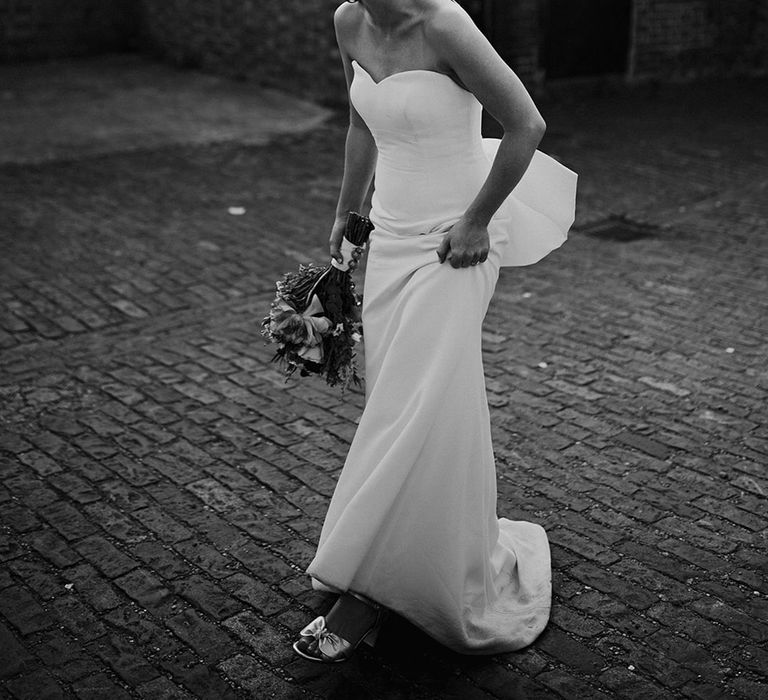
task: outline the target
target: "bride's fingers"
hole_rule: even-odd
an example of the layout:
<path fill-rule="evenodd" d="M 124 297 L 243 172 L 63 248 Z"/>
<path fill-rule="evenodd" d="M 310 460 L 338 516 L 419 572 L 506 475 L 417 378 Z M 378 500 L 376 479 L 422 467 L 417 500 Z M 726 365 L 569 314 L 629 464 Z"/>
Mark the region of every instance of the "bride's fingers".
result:
<path fill-rule="evenodd" d="M 341 240 L 337 236 L 333 235 L 329 241 L 329 249 L 330 257 L 341 263 L 343 262 L 343 257 L 341 253 Z"/>
<path fill-rule="evenodd" d="M 449 238 L 446 234 L 442 239 L 440 244 L 437 249 L 437 254 L 441 264 L 445 262 L 450 250 L 450 243 Z"/>

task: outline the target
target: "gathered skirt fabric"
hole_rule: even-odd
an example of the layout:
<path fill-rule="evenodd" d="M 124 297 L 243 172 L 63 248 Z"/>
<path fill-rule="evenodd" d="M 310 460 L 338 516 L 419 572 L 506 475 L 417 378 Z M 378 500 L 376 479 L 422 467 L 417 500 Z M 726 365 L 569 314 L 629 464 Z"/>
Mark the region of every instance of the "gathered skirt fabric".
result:
<path fill-rule="evenodd" d="M 460 270 L 439 262 L 435 252 L 443 234 L 403 235 L 376 228 L 372 236 L 365 282 L 363 317 L 366 352 L 366 405 L 327 514 L 316 555 L 308 569 L 316 589 L 333 591 L 356 590 L 400 614 L 446 646 L 460 653 L 479 654 L 509 651 L 529 645 L 547 625 L 551 596 L 550 552 L 546 535 L 540 525 L 496 517 L 496 477 L 481 352 L 481 325 L 494 290 L 509 235 L 502 224 L 490 226 L 492 249 L 488 262 Z"/>

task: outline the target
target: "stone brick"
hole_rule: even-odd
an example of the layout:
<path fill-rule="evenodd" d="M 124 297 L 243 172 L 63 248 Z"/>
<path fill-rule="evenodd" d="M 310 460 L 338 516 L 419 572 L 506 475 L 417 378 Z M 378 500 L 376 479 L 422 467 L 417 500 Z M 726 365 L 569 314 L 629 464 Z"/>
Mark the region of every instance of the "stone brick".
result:
<path fill-rule="evenodd" d="M 184 556 L 187 560 L 204 570 L 208 575 L 218 579 L 231 575 L 238 565 L 236 560 L 219 552 L 214 548 L 202 542 L 194 540 L 188 540 L 174 544 L 174 549 Z"/>
<path fill-rule="evenodd" d="M 595 542 L 587 538 L 571 532 L 565 528 L 560 527 L 554 529 L 548 533 L 550 540 L 583 557 L 601 564 L 606 565 L 613 563 L 619 558 L 616 554 L 606 548 L 603 544 Z"/>
<path fill-rule="evenodd" d="M 593 637 L 599 634 L 605 630 L 605 625 L 597 619 L 587 617 L 578 613 L 563 605 L 558 605 L 553 610 L 550 618 L 552 623 L 564 631 L 573 633 L 581 637 Z"/>
<path fill-rule="evenodd" d="M 95 641 L 89 646 L 89 650 L 101 658 L 121 680 L 132 686 L 147 682 L 159 676 L 159 671 L 151 665 L 130 640 L 117 633 L 111 633 Z"/>
<path fill-rule="evenodd" d="M 53 569 L 40 559 L 24 558 L 18 558 L 10 562 L 8 566 L 18 579 L 24 582 L 27 587 L 31 589 L 43 600 L 49 600 L 61 594 L 65 582 Z"/>
<path fill-rule="evenodd" d="M 89 504 L 83 508 L 88 517 L 99 525 L 106 534 L 127 543 L 143 541 L 148 535 L 147 529 L 139 522 L 102 501 Z"/>
<path fill-rule="evenodd" d="M 566 672 L 559 670 L 551 670 L 538 675 L 536 680 L 564 697 L 573 697 L 588 698 L 595 700 L 607 700 L 610 696 L 598 690 L 592 685 Z"/>
<path fill-rule="evenodd" d="M 730 568 L 730 565 L 726 559 L 718 557 L 709 552 L 694 546 L 687 542 L 670 538 L 659 543 L 659 547 L 664 550 L 673 553 L 679 557 L 697 566 L 714 573 L 718 571 Z"/>
<path fill-rule="evenodd" d="M 200 475 L 199 470 L 169 456 L 162 454 L 148 455 L 143 459 L 145 464 L 176 484 L 183 485 L 199 479 Z"/>
<path fill-rule="evenodd" d="M 615 576 L 604 570 L 584 562 L 571 568 L 571 575 L 588 585 L 618 598 L 633 607 L 644 610 L 657 600 L 657 596 L 630 582 Z"/>
<path fill-rule="evenodd" d="M 619 697 L 633 697 L 651 700 L 666 700 L 669 696 L 669 690 L 651 681 L 636 674 L 627 668 L 621 667 L 614 667 L 603 672 L 599 677 L 600 681 Z"/>
<path fill-rule="evenodd" d="M 28 652 L 26 648 L 20 644 L 9 629 L 0 622 L 0 647 L 2 651 L 3 662 L 0 666 L 0 678 L 7 678 L 12 677 L 24 671 L 31 670 L 38 663 L 34 656 Z"/>
<path fill-rule="evenodd" d="M 93 567 L 88 564 L 82 564 L 62 571 L 62 577 L 77 595 L 82 597 L 91 607 L 100 612 L 114 608 L 120 603 L 120 599 L 114 590 L 105 579 L 100 576 Z"/>
<path fill-rule="evenodd" d="M 62 469 L 59 464 L 48 456 L 36 450 L 32 450 L 23 454 L 19 457 L 21 461 L 31 467 L 41 476 L 46 476 L 60 472 Z"/>
<path fill-rule="evenodd" d="M 648 610 L 647 615 L 673 631 L 684 634 L 688 637 L 710 646 L 721 645 L 727 640 L 730 647 L 741 646 L 744 640 L 740 635 L 730 632 L 718 624 L 709 621 L 692 612 L 689 605 L 673 605 L 666 603 L 659 603 Z"/>
<path fill-rule="evenodd" d="M 214 479 L 202 479 L 195 482 L 189 483 L 186 487 L 207 505 L 217 511 L 226 511 L 240 508 L 244 505 L 242 499 L 229 489 Z"/>
<path fill-rule="evenodd" d="M 54 566 L 63 567 L 71 565 L 77 562 L 81 559 L 80 555 L 68 546 L 66 542 L 51 530 L 42 529 L 30 535 L 28 539 L 32 547 L 42 556 L 53 564 Z"/>
<path fill-rule="evenodd" d="M 39 669 L 9 681 L 5 684 L 16 699 L 20 700 L 58 700 L 66 697 L 65 690 L 46 669 Z"/>
<path fill-rule="evenodd" d="M 123 574 L 137 567 L 137 563 L 105 539 L 99 536 L 94 536 L 79 542 L 76 546 L 78 552 L 96 568 L 110 578 Z"/>
<path fill-rule="evenodd" d="M 611 675 L 615 677 L 612 685 L 609 681 L 604 681 L 606 685 L 617 689 L 625 684 L 630 687 L 636 683 L 642 684 L 646 676 L 650 676 L 659 684 L 668 689 L 678 688 L 695 677 L 695 673 L 669 659 L 667 655 L 658 651 L 654 645 L 644 645 L 641 640 L 633 639 L 615 634 L 608 634 L 601 638 L 597 644 L 602 653 L 611 658 L 613 663 L 620 662 L 624 664 L 623 668 L 633 673 L 619 673 L 615 666 Z M 651 687 L 657 687 L 654 683 Z M 640 675 L 639 679 L 636 674 Z"/>
<path fill-rule="evenodd" d="M 144 562 L 149 569 L 157 573 L 164 579 L 172 579 L 183 576 L 189 573 L 191 569 L 190 565 L 166 546 L 158 542 L 150 541 L 140 543 L 134 546 L 131 551 L 133 555 Z"/>
<path fill-rule="evenodd" d="M 290 536 L 289 532 L 277 523 L 272 522 L 265 514 L 250 508 L 244 508 L 229 514 L 229 521 L 241 529 L 254 539 L 263 542 L 267 542 L 272 544 L 283 541 Z"/>
<path fill-rule="evenodd" d="M 292 603 L 289 599 L 273 590 L 264 582 L 245 574 L 235 574 L 221 581 L 222 585 L 235 596 L 246 603 L 257 612 L 263 615 L 269 616 L 287 608 Z M 303 587 L 306 590 L 306 581 L 302 581 Z"/>
<path fill-rule="evenodd" d="M 80 680 L 73 684 L 73 690 L 76 696 L 81 700 L 102 700 L 105 698 L 109 698 L 113 700 L 129 700 L 130 696 L 126 690 L 118 685 L 104 673 L 98 673 Z"/>
<path fill-rule="evenodd" d="M 719 600 L 707 597 L 692 602 L 691 607 L 703 616 L 721 623 L 728 627 L 737 631 L 754 641 L 761 642 L 768 640 L 768 624 L 762 620 L 753 617 Z"/>
<path fill-rule="evenodd" d="M 67 595 L 52 601 L 51 610 L 55 613 L 57 620 L 77 638 L 89 641 L 97 638 L 105 633 L 105 628 L 99 619 L 77 598 L 73 595 Z"/>
<path fill-rule="evenodd" d="M 669 556 L 668 551 L 659 551 L 657 546 L 650 546 L 631 541 L 618 543 L 616 549 L 622 553 L 630 556 L 636 561 L 642 562 L 644 566 L 653 571 L 660 572 L 680 582 L 685 582 L 701 574 L 701 568 L 690 566 L 675 556 Z"/>
<path fill-rule="evenodd" d="M 718 682 L 723 679 L 725 672 L 724 667 L 714 660 L 710 653 L 701 645 L 689 642 L 681 637 L 665 630 L 659 630 L 645 641 L 672 660 L 680 664 L 676 673 L 681 673 L 680 667 L 690 670 L 708 682 Z"/>
<path fill-rule="evenodd" d="M 251 612 L 244 612 L 225 621 L 224 626 L 228 628 L 248 645 L 255 654 L 269 662 L 274 667 L 279 667 L 286 663 L 293 658 L 293 651 L 290 645 L 290 639 L 281 631 L 264 621 L 258 618 Z"/>
<path fill-rule="evenodd" d="M 16 454 L 22 453 L 32 449 L 33 445 L 22 435 L 9 430 L 0 435 L 0 449 Z"/>
<path fill-rule="evenodd" d="M 532 680 L 511 671 L 498 664 L 486 664 L 477 669 L 468 669 L 467 674 L 470 678 L 479 688 L 497 698 L 525 698 L 531 700 L 541 700 L 551 697 L 551 693 L 543 686 Z"/>
<path fill-rule="evenodd" d="M 539 648 L 562 662 L 567 663 L 569 667 L 575 667 L 580 673 L 595 674 L 607 665 L 605 660 L 580 641 L 576 640 L 554 627 L 548 627 L 536 643 Z"/>
<path fill-rule="evenodd" d="M 222 620 L 242 610 L 244 606 L 241 602 L 233 598 L 217 585 L 200 575 L 193 575 L 175 583 L 174 588 L 176 592 L 215 620 Z"/>
<path fill-rule="evenodd" d="M 84 504 L 99 500 L 100 496 L 96 490 L 88 483 L 76 475 L 71 473 L 62 473 L 51 476 L 48 482 L 54 487 L 66 494 L 69 498 L 77 503 Z"/>
<path fill-rule="evenodd" d="M 737 697 L 746 698 L 759 698 L 765 694 L 767 685 L 762 678 L 756 681 L 748 678 L 739 677 L 729 681 L 729 689 L 736 693 Z"/>
<path fill-rule="evenodd" d="M 697 598 L 701 595 L 690 587 L 654 570 L 648 568 L 646 564 L 630 557 L 625 557 L 609 567 L 609 571 L 636 583 L 646 590 L 656 592 L 662 599 L 677 602 L 691 601 Z"/>
<path fill-rule="evenodd" d="M 23 550 L 17 536 L 8 532 L 0 532 L 0 561 L 8 561 L 23 555 Z"/>
<path fill-rule="evenodd" d="M 108 501 L 113 505 L 123 510 L 132 511 L 149 506 L 150 502 L 146 495 L 139 490 L 131 487 L 123 481 L 119 479 L 110 479 L 99 483 L 99 488 L 105 495 Z"/>
<path fill-rule="evenodd" d="M 58 678 L 68 682 L 72 682 L 97 672 L 101 669 L 101 665 L 96 659 L 86 652 L 82 641 L 73 639 L 68 633 L 62 630 L 48 630 L 42 637 L 40 643 L 35 646 L 35 652 L 48 669 L 53 670 Z"/>
<path fill-rule="evenodd" d="M 297 688 L 291 687 L 286 681 L 266 669 L 250 656 L 242 655 L 237 655 L 220 663 L 219 667 L 233 683 L 252 694 L 254 693 L 261 694 L 266 697 L 279 697 L 288 700 L 298 700 L 306 695 Z"/>
<path fill-rule="evenodd" d="M 758 532 L 765 529 L 768 525 L 768 519 L 752 513 L 729 503 L 724 503 L 720 500 L 704 496 L 699 498 L 694 501 L 695 506 L 715 515 L 721 516 L 729 521 L 754 532 Z"/>
<path fill-rule="evenodd" d="M 134 487 L 141 487 L 153 483 L 159 479 L 156 472 L 141 463 L 138 458 L 150 453 L 156 449 L 152 440 L 141 437 L 136 432 L 129 434 L 124 430 L 117 439 L 121 446 L 138 457 L 128 457 L 121 455 L 116 455 L 108 459 L 106 463 L 110 470 Z"/>
<path fill-rule="evenodd" d="M 166 622 L 167 626 L 186 643 L 190 645 L 200 656 L 210 663 L 214 663 L 235 653 L 237 648 L 230 638 L 219 628 L 193 610 L 189 609 L 170 618 Z"/>
<path fill-rule="evenodd" d="M 690 522 L 685 522 L 678 518 L 668 517 L 658 521 L 656 525 L 673 536 L 678 537 L 686 542 L 718 554 L 725 554 L 733 550 L 737 546 L 716 533 Z"/>
<path fill-rule="evenodd" d="M 107 435 L 119 433 L 122 429 L 121 426 L 111 423 L 105 419 L 96 417 L 91 417 L 88 426 L 93 427 L 94 421 L 97 425 L 97 431 L 98 435 L 88 434 L 78 436 L 73 442 L 82 450 L 92 458 L 99 460 L 114 456 L 116 452 L 115 446 L 105 441 L 100 435 Z"/>
<path fill-rule="evenodd" d="M 24 635 L 50 628 L 54 624 L 55 618 L 51 613 L 38 604 L 28 591 L 18 586 L 13 586 L 3 590 L 0 600 L 0 613 Z"/>
<path fill-rule="evenodd" d="M 95 526 L 86 519 L 79 511 L 69 504 L 61 501 L 50 504 L 42 508 L 40 512 L 43 518 L 67 540 L 76 540 L 91 534 L 96 530 Z"/>
<path fill-rule="evenodd" d="M 141 684 L 136 687 L 138 694 L 142 697 L 152 700 L 192 700 L 193 696 L 175 684 L 167 678 L 161 676 L 153 680 Z"/>
<path fill-rule="evenodd" d="M 193 512 L 184 514 L 184 519 L 198 534 L 211 542 L 217 550 L 225 554 L 229 548 L 242 535 L 239 531 L 231 522 L 232 518 L 229 513 L 222 516 L 216 514 L 208 510 L 203 510 L 196 508 Z"/>
<path fill-rule="evenodd" d="M 164 541 L 171 543 L 190 538 L 193 534 L 190 530 L 179 523 L 161 509 L 151 505 L 150 507 L 135 511 L 132 515 L 140 522 Z"/>
<path fill-rule="evenodd" d="M 254 574 L 267 580 L 273 582 L 294 574 L 295 570 L 282 560 L 261 547 L 255 543 L 244 540 L 233 546 L 230 550 L 230 554 Z"/>
<path fill-rule="evenodd" d="M 300 570 L 305 570 L 314 557 L 316 551 L 316 547 L 296 538 L 276 543 L 271 545 L 271 550 L 282 557 L 291 565 Z"/>
<path fill-rule="evenodd" d="M 143 569 L 138 568 L 113 581 L 120 588 L 131 598 L 157 615 L 163 615 L 170 612 L 174 600 L 171 591 L 164 586 L 162 582 Z"/>

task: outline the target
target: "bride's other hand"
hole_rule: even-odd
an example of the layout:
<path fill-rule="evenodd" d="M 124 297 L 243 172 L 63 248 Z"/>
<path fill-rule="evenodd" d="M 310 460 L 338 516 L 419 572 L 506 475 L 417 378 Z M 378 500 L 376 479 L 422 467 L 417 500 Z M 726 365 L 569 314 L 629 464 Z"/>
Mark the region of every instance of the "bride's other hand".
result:
<path fill-rule="evenodd" d="M 441 264 L 448 261 L 454 269 L 475 265 L 486 261 L 490 250 L 490 241 L 487 226 L 460 219 L 444 236 L 437 250 L 437 254 Z"/>
<path fill-rule="evenodd" d="M 333 224 L 329 240 L 329 250 L 331 258 L 335 259 L 338 263 L 343 264 L 343 257 L 340 251 L 341 243 L 344 235 L 346 224 L 346 217 L 337 217 Z"/>

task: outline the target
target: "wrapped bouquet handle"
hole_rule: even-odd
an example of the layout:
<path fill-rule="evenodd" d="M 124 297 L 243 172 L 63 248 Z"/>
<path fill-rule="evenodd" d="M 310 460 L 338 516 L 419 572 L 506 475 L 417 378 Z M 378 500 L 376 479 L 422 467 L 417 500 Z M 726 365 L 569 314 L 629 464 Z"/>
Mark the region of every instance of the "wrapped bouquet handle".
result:
<path fill-rule="evenodd" d="M 262 322 L 262 334 L 278 345 L 273 360 L 283 363 L 286 377 L 290 377 L 299 368 L 301 376 L 320 373 L 331 387 L 340 384 L 345 389 L 350 383 L 359 384 L 360 380 L 355 362 L 354 345 L 362 339 L 361 301 L 350 274 L 357 268 L 373 227 L 369 219 L 355 212 L 349 212 L 341 245 L 342 263 L 332 259 L 327 266 L 318 266 L 311 263 L 299 266 L 299 272 L 286 274 L 276 285 L 277 291 L 269 312 Z M 322 329 L 319 343 L 318 339 L 318 329 Z M 311 323 L 307 316 L 316 319 Z"/>
<path fill-rule="evenodd" d="M 344 235 L 340 244 L 341 264 L 332 258 L 330 264 L 335 268 L 343 272 L 355 269 L 373 228 L 369 218 L 352 211 L 348 212 Z"/>

